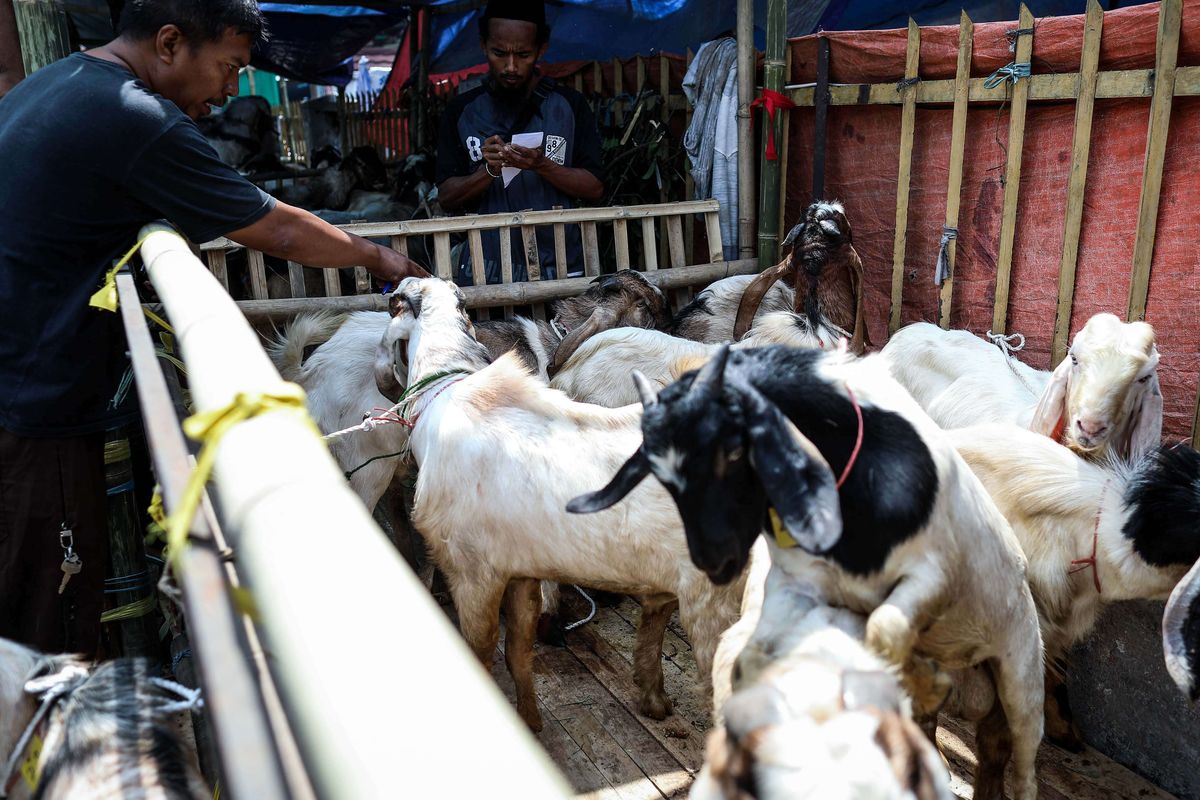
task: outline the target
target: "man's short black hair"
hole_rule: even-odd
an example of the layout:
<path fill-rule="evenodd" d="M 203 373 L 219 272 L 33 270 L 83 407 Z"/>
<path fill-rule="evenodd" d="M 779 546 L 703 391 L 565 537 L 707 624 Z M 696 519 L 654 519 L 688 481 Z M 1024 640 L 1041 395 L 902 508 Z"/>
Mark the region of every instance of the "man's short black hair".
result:
<path fill-rule="evenodd" d="M 235 28 L 239 34 L 250 34 L 254 41 L 266 39 L 266 24 L 257 0 L 126 0 L 118 26 L 118 34 L 137 40 L 152 38 L 164 25 L 175 24 L 189 42 L 212 42 L 221 40 L 228 28 Z"/>
<path fill-rule="evenodd" d="M 490 32 L 490 19 L 503 19 L 530 22 L 537 26 L 535 45 L 539 46 L 549 42 L 550 29 L 545 20 L 544 0 L 489 0 L 483 14 L 479 19 L 479 29 L 481 41 L 487 42 Z"/>

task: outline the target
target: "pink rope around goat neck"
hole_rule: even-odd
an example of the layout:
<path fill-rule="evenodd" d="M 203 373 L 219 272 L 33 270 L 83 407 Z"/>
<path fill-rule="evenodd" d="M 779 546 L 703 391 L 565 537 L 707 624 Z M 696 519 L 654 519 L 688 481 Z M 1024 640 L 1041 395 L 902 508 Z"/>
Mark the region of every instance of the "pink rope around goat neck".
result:
<path fill-rule="evenodd" d="M 836 488 L 840 490 L 857 460 L 862 445 L 864 433 L 864 425 L 862 411 L 851 388 L 847 385 L 846 388 L 850 399 L 853 405 L 857 419 L 857 435 L 855 445 L 845 466 L 836 484 Z"/>

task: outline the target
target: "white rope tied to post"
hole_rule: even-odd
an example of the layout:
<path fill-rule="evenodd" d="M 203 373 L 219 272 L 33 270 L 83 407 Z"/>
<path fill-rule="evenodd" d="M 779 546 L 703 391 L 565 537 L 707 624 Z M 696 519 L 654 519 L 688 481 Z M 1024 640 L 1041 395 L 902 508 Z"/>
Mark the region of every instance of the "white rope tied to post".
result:
<path fill-rule="evenodd" d="M 170 680 L 158 677 L 150 677 L 150 682 L 162 689 L 178 696 L 181 700 L 170 702 L 166 702 L 158 706 L 155 711 L 165 714 L 172 714 L 184 711 L 201 710 L 204 706 L 201 689 L 192 689 Z"/>
<path fill-rule="evenodd" d="M 936 286 L 941 287 L 950 276 L 950 268 L 948 258 L 948 248 L 950 241 L 955 240 L 958 235 L 957 227 L 943 226 L 936 264 L 934 280 Z"/>
<path fill-rule="evenodd" d="M 1024 387 L 1036 398 L 1040 393 L 1033 388 L 1026 379 L 1017 369 L 1013 363 L 1016 359 L 1013 353 L 1023 350 L 1025 343 L 1025 338 L 1020 332 L 1007 335 L 994 333 L 989 329 L 986 334 L 987 338 L 1001 350 L 1005 358 L 1005 362 Z"/>
<path fill-rule="evenodd" d="M 586 593 L 582 588 L 577 585 L 572 586 L 590 605 L 590 611 L 586 617 L 564 626 L 564 631 L 570 631 L 583 625 L 589 622 L 594 618 L 597 611 L 597 606 L 593 598 Z"/>

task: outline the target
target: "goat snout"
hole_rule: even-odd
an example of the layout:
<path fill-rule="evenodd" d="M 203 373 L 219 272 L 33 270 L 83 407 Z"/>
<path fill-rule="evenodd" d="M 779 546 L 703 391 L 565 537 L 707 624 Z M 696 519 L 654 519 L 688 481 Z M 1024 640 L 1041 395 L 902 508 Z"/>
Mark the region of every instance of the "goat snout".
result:
<path fill-rule="evenodd" d="M 1077 436 L 1084 445 L 1088 446 L 1100 443 L 1109 430 L 1110 426 L 1107 420 L 1092 414 L 1081 414 L 1075 421 Z"/>

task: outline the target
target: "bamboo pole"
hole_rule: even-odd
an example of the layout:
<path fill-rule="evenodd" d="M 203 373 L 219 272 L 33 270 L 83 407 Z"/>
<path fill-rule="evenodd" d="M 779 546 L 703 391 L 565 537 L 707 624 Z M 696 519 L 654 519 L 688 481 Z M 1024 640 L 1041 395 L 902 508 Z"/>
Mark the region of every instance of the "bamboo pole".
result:
<path fill-rule="evenodd" d="M 651 218 L 643 218 L 641 222 L 643 239 L 644 267 L 645 271 L 654 271 L 658 269 L 659 260 L 658 245 L 656 238 L 654 222 Z M 662 243 L 665 249 L 665 237 Z M 665 231 L 665 220 L 663 226 Z"/>
<path fill-rule="evenodd" d="M 306 288 L 302 265 L 293 261 L 288 261 L 289 285 L 292 297 L 301 298 L 306 297 Z"/>
<path fill-rule="evenodd" d="M 623 74 L 622 65 L 619 59 L 614 57 L 611 62 L 613 71 L 613 103 L 614 117 L 618 127 L 623 126 L 624 122 L 624 102 L 621 98 L 623 91 Z"/>
<path fill-rule="evenodd" d="M 763 269 L 776 263 L 778 255 L 778 236 L 776 228 L 781 191 L 780 164 L 778 160 L 768 160 L 766 150 L 768 139 L 767 132 L 771 123 L 764 107 L 761 118 L 763 127 L 763 149 L 761 171 L 758 231 L 758 256 L 760 265 Z M 786 0 L 768 0 L 764 70 L 764 88 L 777 92 L 782 91 L 784 83 L 787 11 Z M 775 142 L 779 141 L 782 135 L 782 112 L 775 114 L 774 129 Z"/>
<path fill-rule="evenodd" d="M 278 673 L 280 689 L 318 795 L 328 797 L 519 795 L 530 797 L 564 797 L 568 788 L 463 641 L 355 496 L 309 420 L 292 413 L 264 413 L 232 427 L 216 445 L 214 476 L 226 518 L 237 521 L 237 561 L 254 593 L 256 617 Z M 175 326 L 189 374 L 191 391 L 198 413 L 226 408 L 239 396 L 277 393 L 282 383 L 255 334 L 229 298 L 196 261 L 181 238 L 160 226 L 146 238 L 142 251 L 150 277 Z M 346 672 L 347 652 L 362 663 L 386 664 L 397 686 L 422 687 L 418 692 L 373 691 L 365 702 L 362 682 Z M 463 728 L 457 716 L 444 713 L 447 691 L 472 710 L 472 724 Z M 394 769 L 397 751 L 405 753 L 405 770 Z M 471 753 L 472 769 L 461 769 L 463 752 Z M 412 643 L 419 642 L 425 658 L 412 658 Z M 339 545 L 331 548 L 327 534 L 338 530 Z M 390 610 L 407 609 L 399 618 Z"/>
<path fill-rule="evenodd" d="M 492 284 L 462 288 L 469 309 L 544 303 L 581 294 L 591 285 L 592 278 L 588 276 L 561 280 Z M 287 321 L 299 314 L 320 311 L 342 312 L 387 310 L 387 299 L 383 294 L 328 298 L 286 299 L 262 301 L 238 301 L 239 310 L 252 322 L 272 321 L 277 322 Z M 715 280 L 735 275 L 750 275 L 758 272 L 756 258 L 699 265 L 682 265 L 642 273 L 645 278 L 664 292 L 694 286 L 703 286 Z M 673 257 L 682 255 L 681 233 L 678 242 L 671 245 Z M 681 230 L 679 226 L 674 226 L 676 233 Z"/>
<path fill-rule="evenodd" d="M 686 239 L 686 252 L 688 261 L 693 260 L 694 223 L 692 215 L 685 216 L 684 235 Z M 752 176 L 745 190 L 751 198 L 749 224 L 746 241 L 753 242 L 754 230 L 753 199 L 756 194 Z M 694 179 L 691 172 L 690 159 L 685 158 L 685 184 L 684 201 L 690 200 L 695 193 Z M 687 103 L 685 113 L 685 129 L 690 126 L 693 114 L 693 107 Z M 685 70 L 690 67 L 694 57 L 692 50 L 688 47 L 685 58 Z M 750 174 L 753 170 L 754 155 L 752 146 L 747 155 L 750 165 Z M 742 190 L 741 156 L 739 154 L 739 196 Z M 753 257 L 753 244 L 745 245 L 751 252 L 746 257 Z M 750 71 L 751 77 L 751 96 L 753 92 L 753 67 Z M 669 240 L 669 231 L 665 228 L 663 238 Z M 749 141 L 753 143 L 751 122 L 751 137 Z M 741 94 L 739 89 L 739 104 Z"/>
<path fill-rule="evenodd" d="M 1143 177 L 1134 249 L 1133 268 L 1128 303 L 1127 320 L 1144 320 L 1156 230 L 1160 191 L 1171 115 L 1182 8 L 1182 0 L 1163 0 L 1160 4 L 1156 54 L 1154 94 L 1151 103 Z"/>
<path fill-rule="evenodd" d="M 753 258 L 755 249 L 755 211 L 754 138 L 750 104 L 754 98 L 755 77 L 754 18 L 754 0 L 737 0 L 738 135 L 738 250 L 740 258 Z M 691 179 L 689 170 L 687 196 L 691 195 Z M 689 51 L 688 64 L 692 60 Z M 690 110 L 687 118 L 690 124 Z"/>
<path fill-rule="evenodd" d="M 889 332 L 894 333 L 899 328 L 901 319 L 910 184 L 912 151 L 915 123 L 915 85 L 907 85 L 901 90 L 905 95 L 901 118 L 899 164 L 897 183 L 892 282 L 891 287 L 891 305 L 889 321 Z M 920 29 L 911 17 L 908 24 L 905 81 L 919 79 Z"/>
<path fill-rule="evenodd" d="M 253 299 L 268 299 L 268 289 L 263 252 L 253 249 L 247 249 L 247 262 L 250 274 Z"/>
<path fill-rule="evenodd" d="M 830 50 L 828 37 L 817 35 L 817 72 L 814 90 L 814 126 L 812 156 L 812 188 L 810 201 L 815 202 L 824 198 L 825 192 L 825 172 L 827 148 L 827 119 L 829 100 L 829 72 Z"/>
<path fill-rule="evenodd" d="M 957 231 L 960 207 L 968 105 L 968 88 L 973 48 L 973 23 L 964 11 L 960 16 L 959 45 L 955 84 L 955 91 L 945 226 Z M 939 292 L 938 311 L 939 325 L 944 329 L 949 327 L 952 308 L 956 239 L 949 239 L 946 254 L 949 272 Z"/>
<path fill-rule="evenodd" d="M 322 274 L 325 292 L 327 297 L 341 297 L 340 270 L 335 268 L 322 269 Z"/>
<path fill-rule="evenodd" d="M 1098 65 L 1103 23 L 1103 11 L 1097 0 L 1090 0 L 1086 13 L 1072 149 L 1072 160 L 1068 186 L 1063 243 L 1059 272 L 1058 297 L 1051 355 L 1051 368 L 1055 366 L 1065 357 L 1070 327 L 1080 234 L 1085 192 Z"/>
<path fill-rule="evenodd" d="M 1013 84 L 1001 224 L 1001 236 L 998 254 L 992 329 L 996 334 L 1006 332 L 1013 249 L 1015 237 L 1026 109 L 1029 91 L 1029 82 L 1027 78 L 1020 78 Z M 1014 61 L 1018 63 L 1030 63 L 1033 49 L 1033 33 L 1018 36 Z M 1022 3 L 1019 18 L 1019 29 L 1031 29 L 1035 26 L 1033 15 L 1026 5 Z"/>
<path fill-rule="evenodd" d="M 70 41 L 66 10 L 61 0 L 12 0 L 14 14 L 24 74 L 29 75 L 41 68 L 70 54 Z"/>

